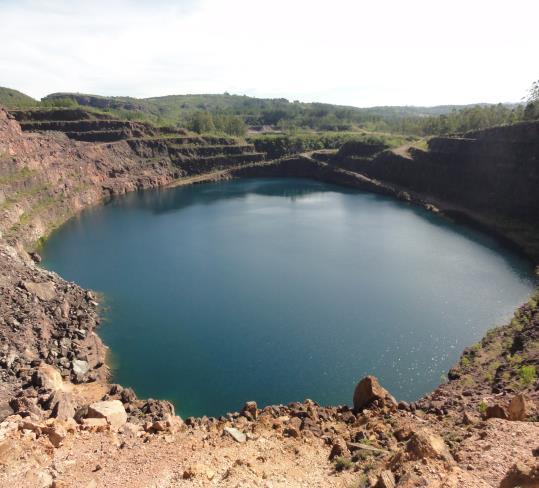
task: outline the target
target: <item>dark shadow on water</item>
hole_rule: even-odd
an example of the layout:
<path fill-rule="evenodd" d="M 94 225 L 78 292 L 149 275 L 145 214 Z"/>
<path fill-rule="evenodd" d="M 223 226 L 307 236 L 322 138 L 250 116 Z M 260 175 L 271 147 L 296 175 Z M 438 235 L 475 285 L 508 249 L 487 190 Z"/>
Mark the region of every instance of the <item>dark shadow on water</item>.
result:
<path fill-rule="evenodd" d="M 167 188 L 141 191 L 114 198 L 107 202 L 106 205 L 135 209 L 142 209 L 157 214 L 169 213 L 195 205 L 211 205 L 224 200 L 242 200 L 248 198 L 251 194 L 272 197 L 288 198 L 292 201 L 297 201 L 317 193 L 336 192 L 353 194 L 360 191 L 305 179 L 284 179 L 276 178 L 265 180 L 238 180 L 230 182 L 183 186 L 172 188 Z"/>

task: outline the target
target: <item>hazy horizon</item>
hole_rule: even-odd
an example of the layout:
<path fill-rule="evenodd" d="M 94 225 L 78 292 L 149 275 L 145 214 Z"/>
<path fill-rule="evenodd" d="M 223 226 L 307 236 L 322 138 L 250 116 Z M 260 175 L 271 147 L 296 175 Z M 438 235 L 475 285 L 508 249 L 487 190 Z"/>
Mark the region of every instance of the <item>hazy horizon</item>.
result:
<path fill-rule="evenodd" d="M 241 97 L 244 96 L 262 99 L 278 99 L 274 97 L 253 96 L 245 94 L 224 92 L 220 93 L 178 93 L 144 97 L 134 97 L 129 95 L 117 94 L 105 95 L 97 93 L 73 92 L 63 92 L 53 91 L 43 96 L 61 93 L 67 93 L 81 95 L 106 97 L 117 98 L 132 98 L 138 100 L 146 100 L 177 96 L 214 96 L 225 95 Z M 447 106 L 467 106 L 500 104 L 505 105 L 515 105 L 525 103 L 519 100 L 519 101 L 484 102 L 480 101 L 466 104 L 448 104 L 444 103 L 435 105 L 412 105 L 408 104 L 402 105 L 381 105 L 361 106 L 353 105 L 331 104 L 346 107 L 350 107 L 354 108 L 367 109 L 383 107 L 402 107 L 425 108 L 433 108 Z M 322 100 L 310 100 L 301 103 L 311 103 L 332 104 Z M 21 91 L 19 88 L 11 86 L 0 86 L 0 88 L 6 88 Z M 278 97 L 280 99 L 287 99 L 291 104 L 295 101 L 286 96 Z M 28 95 L 28 93 L 22 92 L 23 94 Z M 35 99 L 40 101 L 40 98 Z"/>
<path fill-rule="evenodd" d="M 520 0 L 508 6 L 506 2 L 480 0 L 473 3 L 457 0 L 450 5 L 441 6 L 422 0 L 403 1 L 383 0 L 375 4 L 344 0 L 335 0 L 332 4 L 276 0 L 269 7 L 242 0 L 234 0 L 224 3 L 217 0 L 96 0 L 92 2 L 57 0 L 0 0 L 1 30 L 6 41 L 0 45 L 1 85 L 16 89 L 37 99 L 54 92 L 75 92 L 110 96 L 155 97 L 180 94 L 232 94 L 344 105 L 357 107 L 465 105 L 483 103 L 518 103 L 539 75 L 539 70 L 533 62 L 539 39 L 536 27 L 539 4 L 531 0 Z"/>

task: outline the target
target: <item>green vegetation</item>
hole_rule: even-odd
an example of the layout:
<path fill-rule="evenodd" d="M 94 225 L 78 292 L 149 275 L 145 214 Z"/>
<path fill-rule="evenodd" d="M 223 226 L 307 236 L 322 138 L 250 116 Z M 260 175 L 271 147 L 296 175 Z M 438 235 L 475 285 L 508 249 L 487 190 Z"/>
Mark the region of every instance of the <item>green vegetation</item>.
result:
<path fill-rule="evenodd" d="M 461 133 L 495 126 L 515 123 L 524 119 L 524 109 L 522 105 L 511 106 L 500 104 L 496 105 L 480 105 L 452 110 L 446 114 L 421 118 L 417 117 L 404 117 L 400 119 L 384 120 L 372 125 L 373 129 L 409 134 L 426 135 L 440 135 L 452 133 Z"/>
<path fill-rule="evenodd" d="M 358 479 L 350 484 L 347 485 L 347 488 L 366 488 L 368 485 L 368 478 L 366 474 L 362 473 L 363 474 L 360 474 Z"/>
<path fill-rule="evenodd" d="M 349 459 L 342 457 L 336 457 L 335 460 L 335 467 L 337 471 L 342 471 L 346 469 L 350 469 L 353 465 L 353 462 Z"/>
<path fill-rule="evenodd" d="M 520 364 L 522 361 L 522 356 L 518 355 L 520 354 L 515 353 L 515 354 L 507 356 L 507 361 L 508 359 L 509 364 L 513 365 Z"/>
<path fill-rule="evenodd" d="M 532 85 L 525 100 L 526 102 L 526 106 L 524 110 L 524 117 L 527 119 L 539 119 L 539 79 L 532 84 Z"/>
<path fill-rule="evenodd" d="M 131 97 L 111 97 L 74 93 L 55 93 L 47 96 L 39 102 L 19 92 L 5 88 L 0 88 L 0 104 L 10 108 L 47 107 L 52 108 L 85 106 L 120 119 L 151 122 L 159 126 L 186 127 L 198 133 L 211 133 L 215 132 L 238 136 L 242 136 L 248 127 L 270 128 L 289 134 L 308 131 L 325 132 L 356 132 L 360 130 L 379 133 L 403 134 L 419 136 L 441 135 L 451 133 L 459 133 L 526 120 L 539 118 L 539 81 L 535 81 L 522 104 L 500 104 L 448 105 L 433 107 L 390 106 L 362 108 L 321 103 L 291 102 L 284 98 L 266 99 L 224 93 L 220 94 L 175 95 L 140 99 Z"/>
<path fill-rule="evenodd" d="M 527 386 L 532 385 L 537 378 L 536 366 L 532 365 L 523 365 L 518 370 L 518 375 L 523 386 Z"/>
<path fill-rule="evenodd" d="M 484 414 L 486 411 L 488 406 L 487 406 L 486 402 L 482 401 L 481 401 L 478 406 L 478 409 L 479 413 Z"/>
<path fill-rule="evenodd" d="M 217 113 L 213 114 L 207 111 L 197 111 L 192 114 L 186 124 L 187 128 L 198 133 L 222 133 L 234 136 L 244 136 L 246 132 L 247 128 L 245 123 L 241 117 L 234 115 L 229 115 L 222 113 Z"/>
<path fill-rule="evenodd" d="M 0 177 L 0 184 L 4 185 L 16 183 L 29 177 L 36 173 L 36 170 L 31 170 L 27 167 L 25 167 L 20 170 Z"/>
<path fill-rule="evenodd" d="M 368 144 L 378 144 L 385 145 L 389 147 L 396 147 L 404 144 L 412 139 L 401 136 L 385 135 L 374 135 L 363 132 L 299 132 L 292 134 L 265 134 L 255 135 L 247 137 L 248 142 L 254 144 L 257 151 L 268 153 L 268 159 L 274 159 L 287 155 L 319 150 L 326 149 L 339 149 L 345 142 L 354 141 L 362 142 Z"/>
<path fill-rule="evenodd" d="M 353 131 L 361 128 L 370 131 L 420 135 L 443 134 L 450 132 L 462 132 L 521 120 L 524 115 L 524 107 L 520 105 L 488 105 L 421 107 L 379 107 L 361 108 L 320 103 L 291 102 L 285 99 L 262 99 L 245 96 L 225 94 L 177 95 L 140 99 L 129 97 L 105 97 L 93 95 L 66 93 L 55 93 L 44 98 L 42 103 L 50 103 L 54 100 L 61 100 L 63 104 L 67 98 L 81 105 L 94 107 L 122 118 L 150 121 L 159 125 L 190 127 L 197 131 L 206 132 L 213 130 L 209 115 L 213 118 L 214 129 L 228 133 L 216 124 L 215 117 L 238 117 L 248 126 L 270 126 L 285 132 L 294 132 L 298 130 L 333 131 Z"/>
<path fill-rule="evenodd" d="M 16 90 L 4 87 L 0 87 L 0 106 L 2 106 L 10 109 L 13 108 L 27 108 L 39 106 L 39 102 L 36 100 Z"/>

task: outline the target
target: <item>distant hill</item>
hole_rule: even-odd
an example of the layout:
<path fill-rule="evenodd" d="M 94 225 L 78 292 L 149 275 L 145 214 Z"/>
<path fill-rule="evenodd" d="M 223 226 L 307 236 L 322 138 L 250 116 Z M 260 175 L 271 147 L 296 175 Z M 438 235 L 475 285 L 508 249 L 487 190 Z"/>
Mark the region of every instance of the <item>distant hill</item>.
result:
<path fill-rule="evenodd" d="M 382 119 L 413 118 L 444 115 L 469 106 L 462 105 L 447 105 L 432 107 L 394 106 L 385 106 L 365 108 L 318 103 L 291 102 L 284 98 L 272 99 L 257 98 L 246 96 L 223 94 L 174 95 L 139 99 L 130 97 L 106 97 L 95 95 L 72 93 L 55 93 L 43 98 L 44 103 L 62 100 L 72 100 L 79 104 L 107 110 L 122 111 L 123 115 L 144 116 L 153 121 L 180 124 L 185 123 L 194 112 L 202 111 L 241 116 L 248 125 L 266 125 L 287 124 L 299 127 L 323 130 L 348 130 L 354 125 L 360 125 Z"/>
<path fill-rule="evenodd" d="M 516 122 L 524 118 L 524 109 L 523 105 L 505 104 L 443 105 L 431 107 L 403 106 L 382 106 L 363 108 L 322 103 L 306 103 L 279 98 L 271 99 L 227 94 L 201 94 L 175 95 L 147 98 L 121 97 L 109 97 L 90 94 L 72 93 L 53 93 L 43 98 L 40 102 L 15 90 L 0 87 L 0 104 L 8 108 L 47 107 L 86 107 L 105 112 L 118 119 L 148 121 L 161 126 L 185 127 L 197 132 L 224 132 L 234 135 L 243 135 L 246 125 L 258 130 L 269 126 L 286 132 L 309 131 L 355 131 L 359 129 L 374 132 L 421 135 L 431 135 L 463 132 Z"/>
<path fill-rule="evenodd" d="M 39 102 L 31 97 L 22 93 L 16 90 L 4 87 L 0 87 L 0 106 L 8 108 L 22 108 L 33 107 L 39 105 Z"/>

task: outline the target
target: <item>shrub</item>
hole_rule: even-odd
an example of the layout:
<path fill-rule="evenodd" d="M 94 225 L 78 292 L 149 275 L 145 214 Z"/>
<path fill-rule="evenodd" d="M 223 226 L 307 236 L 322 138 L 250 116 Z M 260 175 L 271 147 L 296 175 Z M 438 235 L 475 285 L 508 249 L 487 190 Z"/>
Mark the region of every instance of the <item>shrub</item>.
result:
<path fill-rule="evenodd" d="M 518 370 L 518 375 L 522 384 L 525 386 L 529 386 L 536 380 L 537 376 L 536 367 L 533 365 L 523 365 Z"/>
<path fill-rule="evenodd" d="M 463 368 L 467 368 L 471 363 L 470 359 L 467 356 L 463 356 L 460 361 L 460 363 Z"/>
<path fill-rule="evenodd" d="M 335 466 L 337 471 L 342 471 L 346 469 L 350 469 L 352 467 L 353 463 L 350 459 L 342 457 L 336 457 L 335 460 Z"/>

